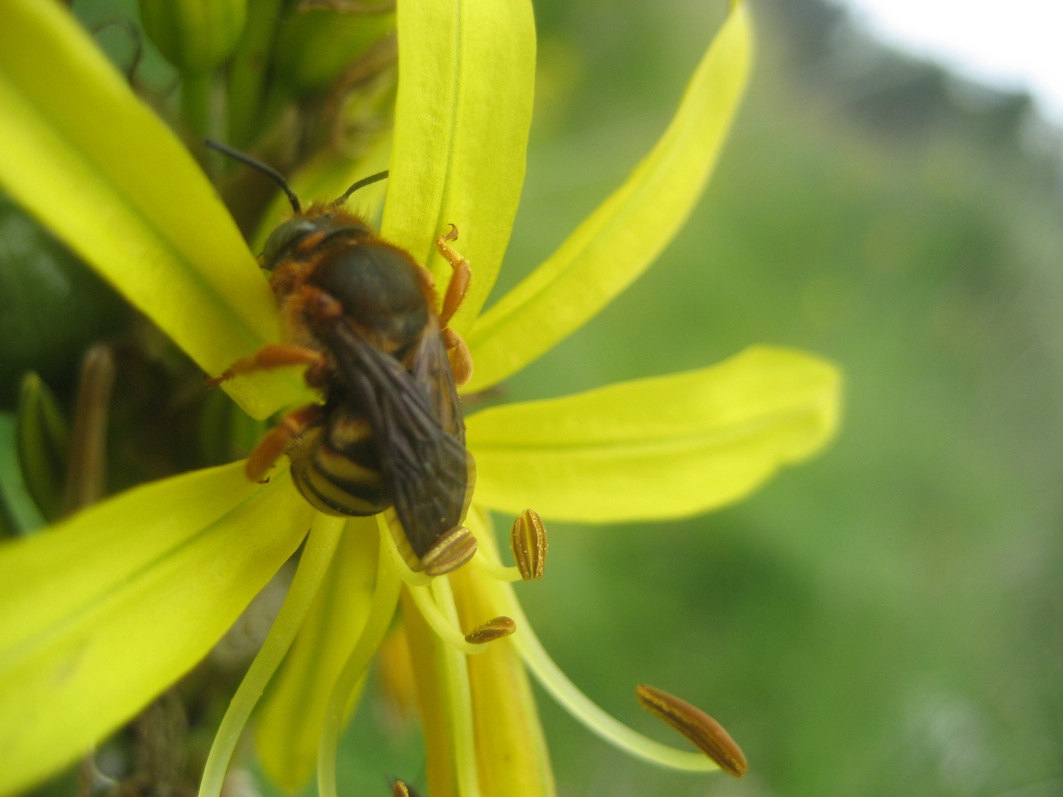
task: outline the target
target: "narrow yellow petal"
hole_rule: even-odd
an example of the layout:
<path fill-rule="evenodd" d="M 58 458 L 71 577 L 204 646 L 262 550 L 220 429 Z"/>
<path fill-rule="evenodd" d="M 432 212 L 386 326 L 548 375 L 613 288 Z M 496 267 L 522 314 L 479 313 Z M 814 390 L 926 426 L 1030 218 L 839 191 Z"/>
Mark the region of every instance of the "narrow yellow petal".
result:
<path fill-rule="evenodd" d="M 429 267 L 439 286 L 446 285 L 451 269 L 436 253 L 433 242 L 453 224 L 460 230 L 456 248 L 470 261 L 474 275 L 472 286 L 455 324 L 459 331 L 478 312 L 494 283 L 508 241 L 523 182 L 527 136 L 531 117 L 535 62 L 534 24 L 529 0 L 467 0 L 458 4 L 448 0 L 422 0 L 398 5 L 399 81 L 390 182 L 383 220 L 383 237 L 408 250 L 418 262 Z"/>
<path fill-rule="evenodd" d="M 417 701 L 426 748 L 425 775 L 432 797 L 457 797 L 457 777 L 455 763 L 454 741 L 451 737 L 444 681 L 446 646 L 425 621 L 407 589 L 402 594 L 402 615 L 411 657 L 416 663 L 414 670 Z"/>
<path fill-rule="evenodd" d="M 308 537 L 299 557 L 299 563 L 282 605 L 257 653 L 231 700 L 218 728 L 217 734 L 203 769 L 199 792 L 200 797 L 219 797 L 224 789 L 227 771 L 249 717 L 258 704 L 265 688 L 273 678 L 291 648 L 327 575 L 347 523 L 344 518 L 318 513 L 314 518 Z"/>
<path fill-rule="evenodd" d="M 729 17 L 692 76 L 677 112 L 657 144 L 617 191 L 595 210 L 543 264 L 478 319 L 467 338 L 475 363 L 475 372 L 466 389 L 471 392 L 487 388 L 527 365 L 598 313 L 600 309 L 641 275 L 684 224 L 709 179 L 745 87 L 750 66 L 751 34 L 747 12 L 741 2 L 734 2 Z"/>
<path fill-rule="evenodd" d="M 176 341 L 208 374 L 218 374 L 239 357 L 278 337 L 274 299 L 224 205 L 187 151 L 146 105 L 141 103 L 84 32 L 59 4 L 34 0 L 4 0 L 0 10 L 0 184 Z M 261 418 L 298 397 L 302 389 L 297 373 L 272 373 L 234 381 L 226 387 L 249 413 Z"/>
<path fill-rule="evenodd" d="M 277 475 L 267 487 L 247 481 L 242 462 L 150 484 L 106 501 L 39 535 L 0 547 L 0 736 L 5 765 L 0 768 L 0 795 L 17 791 L 71 761 L 136 712 L 201 659 L 298 545 L 310 522 L 310 508 L 298 498 L 286 473 Z"/>
<path fill-rule="evenodd" d="M 710 510 L 743 497 L 772 475 L 779 466 L 809 457 L 832 437 L 839 408 L 840 377 L 833 365 L 812 356 L 789 350 L 754 347 L 710 368 L 675 375 L 628 382 L 564 398 L 491 408 L 467 418 L 468 443 L 478 462 L 476 502 L 514 514 L 531 502 L 544 517 L 589 522 L 679 517 Z"/>
<path fill-rule="evenodd" d="M 276 676 L 261 706 L 255 733 L 256 747 L 264 769 L 271 779 L 284 789 L 295 793 L 303 786 L 314 771 L 326 709 L 337 677 L 359 638 L 369 613 L 376 577 L 378 537 L 376 520 L 371 518 L 354 518 L 348 522 L 326 578 L 281 669 Z M 352 706 L 360 693 L 360 688 L 353 697 Z"/>

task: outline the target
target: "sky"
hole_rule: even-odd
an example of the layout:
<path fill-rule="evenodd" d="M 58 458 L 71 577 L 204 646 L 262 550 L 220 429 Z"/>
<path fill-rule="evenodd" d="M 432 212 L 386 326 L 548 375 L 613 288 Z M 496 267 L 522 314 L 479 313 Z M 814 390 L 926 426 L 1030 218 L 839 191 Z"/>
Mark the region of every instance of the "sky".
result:
<path fill-rule="evenodd" d="M 854 20 L 890 44 L 938 63 L 977 81 L 1005 89 L 1026 89 L 1034 96 L 1045 115 L 1058 125 L 1063 126 L 1063 0 L 995 0 L 833 0 L 850 9 Z"/>

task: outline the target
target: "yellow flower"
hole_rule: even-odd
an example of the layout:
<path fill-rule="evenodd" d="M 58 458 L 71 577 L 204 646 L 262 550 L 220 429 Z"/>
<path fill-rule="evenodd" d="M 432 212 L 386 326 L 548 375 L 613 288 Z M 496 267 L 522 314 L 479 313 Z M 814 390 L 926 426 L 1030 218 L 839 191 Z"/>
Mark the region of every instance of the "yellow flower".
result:
<path fill-rule="evenodd" d="M 284 466 L 263 486 L 246 480 L 240 463 L 171 478 L 121 494 L 36 536 L 0 547 L 0 751 L 0 795 L 22 789 L 69 762 L 133 715 L 204 656 L 271 576 L 304 543 L 296 576 L 280 614 L 225 718 L 204 777 L 202 794 L 217 794 L 233 745 L 259 694 L 285 658 L 260 717 L 258 747 L 266 769 L 284 786 L 298 787 L 316 760 L 321 792 L 335 794 L 334 749 L 357 686 L 399 610 L 411 649 L 427 746 L 431 795 L 553 794 L 552 777 L 525 668 L 594 731 L 648 759 L 684 768 L 713 769 L 713 760 L 648 741 L 600 712 L 557 671 L 531 632 L 494 545 L 490 511 L 514 514 L 531 505 L 546 519 L 600 522 L 670 518 L 710 510 L 748 494 L 782 465 L 814 454 L 834 432 L 839 380 L 832 366 L 807 354 L 754 347 L 713 368 L 631 382 L 558 399 L 493 407 L 468 416 L 468 443 L 479 469 L 468 525 L 481 543 L 476 559 L 453 573 L 431 579 L 406 567 L 383 518 L 349 519 L 316 514 L 292 487 Z M 682 224 L 707 182 L 747 79 L 750 25 L 739 1 L 702 60 L 668 129 L 626 181 L 530 276 L 485 313 L 481 311 L 501 265 L 520 194 L 531 109 L 535 43 L 530 4 L 429 0 L 398 4 L 399 80 L 381 234 L 430 268 L 440 285 L 449 275 L 432 242 L 452 222 L 461 230 L 460 249 L 474 267 L 474 286 L 452 325 L 467 338 L 475 365 L 470 392 L 496 385 L 582 325 L 645 270 Z M 231 218 L 187 151 L 126 86 L 61 8 L 35 0 L 11 0 L 0 14 L 0 184 L 170 335 L 209 374 L 279 338 L 274 299 Z M 225 388 L 248 413 L 260 419 L 307 396 L 298 368 L 235 378 Z M 680 728 L 693 711 L 651 689 L 639 700 Z M 500 615 L 516 621 L 512 637 L 485 643 L 464 635 Z M 337 196 L 352 175 L 337 169 L 324 196 Z"/>

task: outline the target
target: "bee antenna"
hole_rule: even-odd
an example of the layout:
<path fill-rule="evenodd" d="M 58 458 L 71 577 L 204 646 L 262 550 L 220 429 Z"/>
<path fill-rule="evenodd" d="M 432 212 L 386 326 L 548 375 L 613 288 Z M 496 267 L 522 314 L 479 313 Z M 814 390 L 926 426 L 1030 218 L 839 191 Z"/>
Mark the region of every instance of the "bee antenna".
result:
<path fill-rule="evenodd" d="M 213 140 L 207 139 L 204 142 L 206 146 L 257 170 L 271 179 L 284 191 L 292 207 L 295 214 L 301 213 L 301 206 L 298 198 L 285 179 L 280 173 L 268 165 L 245 154 Z"/>
<path fill-rule="evenodd" d="M 331 204 L 337 206 L 345 202 L 353 193 L 359 189 L 380 181 L 388 177 L 389 172 L 387 170 L 371 175 L 356 182 Z"/>

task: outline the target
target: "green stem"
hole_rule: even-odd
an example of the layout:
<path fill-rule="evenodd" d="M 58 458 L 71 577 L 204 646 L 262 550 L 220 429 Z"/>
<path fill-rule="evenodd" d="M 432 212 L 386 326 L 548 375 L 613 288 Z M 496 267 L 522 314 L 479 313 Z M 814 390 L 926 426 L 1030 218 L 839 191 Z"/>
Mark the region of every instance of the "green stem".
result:
<path fill-rule="evenodd" d="M 214 73 L 210 70 L 200 73 L 186 73 L 182 75 L 181 98 L 183 117 L 197 138 L 212 138 L 216 133 L 212 110 Z"/>

